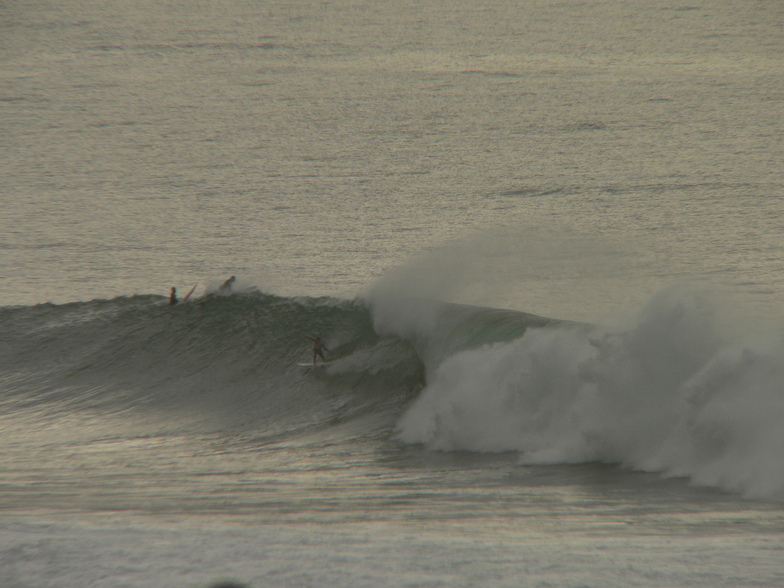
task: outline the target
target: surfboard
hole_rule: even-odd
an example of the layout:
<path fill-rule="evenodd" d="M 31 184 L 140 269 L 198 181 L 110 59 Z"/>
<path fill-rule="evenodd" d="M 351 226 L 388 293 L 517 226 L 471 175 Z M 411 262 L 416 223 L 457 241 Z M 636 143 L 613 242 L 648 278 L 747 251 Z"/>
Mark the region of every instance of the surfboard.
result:
<path fill-rule="evenodd" d="M 192 294 L 195 290 L 198 284 L 195 284 L 192 289 L 188 292 L 182 300 L 182 302 L 186 301 Z"/>
<path fill-rule="evenodd" d="M 314 365 L 312 362 L 300 362 L 296 364 L 296 365 L 300 367 L 311 368 L 317 368 L 325 366 L 325 362 L 320 362 Z"/>

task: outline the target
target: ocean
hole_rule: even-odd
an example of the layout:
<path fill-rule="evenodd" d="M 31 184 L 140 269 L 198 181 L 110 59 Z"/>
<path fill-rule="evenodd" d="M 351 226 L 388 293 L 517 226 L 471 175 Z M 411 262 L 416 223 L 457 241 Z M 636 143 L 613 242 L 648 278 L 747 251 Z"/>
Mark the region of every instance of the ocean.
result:
<path fill-rule="evenodd" d="M 0 4 L 0 586 L 10 588 L 110 587 L 257 588 L 274 586 L 725 587 L 784 585 L 784 149 L 784 5 L 777 0 L 583 2 L 426 0 L 422 2 L 217 0 L 205 2 L 11 0 Z M 325 341 L 327 362 L 309 366 L 315 336 Z M 168 304 L 172 286 L 181 302 Z"/>

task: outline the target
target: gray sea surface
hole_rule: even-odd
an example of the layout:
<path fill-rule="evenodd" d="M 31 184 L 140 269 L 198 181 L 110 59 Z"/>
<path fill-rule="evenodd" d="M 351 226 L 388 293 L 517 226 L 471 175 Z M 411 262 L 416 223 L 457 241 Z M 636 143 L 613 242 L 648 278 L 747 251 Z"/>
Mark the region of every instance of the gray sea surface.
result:
<path fill-rule="evenodd" d="M 784 584 L 784 468 L 780 468 L 781 335 L 784 300 L 784 4 L 778 0 L 483 1 L 179 1 L 14 0 L 0 3 L 0 319 L 3 325 L 1 393 L 0 584 L 13 588 L 68 586 L 206 586 L 227 578 L 253 586 L 779 586 Z M 219 394 L 253 378 L 249 358 L 262 346 L 244 330 L 262 308 L 217 300 L 212 356 L 226 360 L 218 369 L 183 372 L 159 363 L 169 351 L 160 332 L 145 338 L 170 287 L 200 296 L 235 274 L 242 290 L 298 299 L 430 298 L 602 325 L 637 316 L 639 341 L 690 305 L 657 303 L 662 292 L 686 281 L 720 299 L 716 329 L 777 341 L 764 350 L 744 342 L 705 366 L 672 411 L 683 413 L 726 384 L 749 392 L 724 402 L 693 430 L 706 463 L 745 432 L 730 470 L 669 467 L 683 446 L 675 443 L 656 457 L 588 458 L 561 445 L 552 463 L 520 442 L 520 426 L 504 429 L 504 414 L 527 416 L 529 407 L 501 403 L 498 412 L 480 412 L 494 401 L 483 385 L 511 388 L 501 376 L 522 371 L 500 355 L 453 357 L 452 372 L 427 370 L 427 384 L 359 417 L 364 400 L 267 362 L 270 381 L 290 381 L 296 412 L 265 399 L 257 431 L 239 416 L 198 431 L 206 401 L 222 416 Z M 107 340 L 124 350 L 106 362 L 68 363 L 78 351 L 77 339 L 33 338 L 56 323 L 64 329 L 123 315 L 127 306 L 139 322 Z M 564 371 L 557 359 L 570 342 L 531 351 L 549 368 L 547 386 Z M 168 386 L 180 393 L 202 385 L 198 408 L 156 398 Z M 179 334 L 199 330 L 196 310 L 181 308 L 168 325 Z M 641 360 L 613 371 L 641 368 L 635 395 L 658 376 Z M 21 368 L 29 334 L 29 357 L 51 344 L 51 357 Z M 108 403 L 131 393 L 149 379 L 141 404 Z M 170 347 L 198 353 L 200 342 L 182 335 Z M 624 423 L 610 437 L 621 449 L 635 427 Z M 470 389 L 471 378 L 498 359 L 500 369 Z M 656 414 L 656 401 L 639 400 L 635 414 Z M 137 350 L 117 339 L 150 345 L 146 365 Z M 427 430 L 428 409 L 443 429 Z M 613 402 L 596 434 L 609 429 Z M 328 415 L 323 428 L 300 423 Z M 243 395 L 247 416 L 261 410 Z M 309 301 L 302 306 L 315 317 L 322 307 Z M 94 339 L 95 358 L 110 352 Z M 685 347 L 673 346 L 664 369 Z M 245 336 L 227 344 L 230 328 Z"/>
<path fill-rule="evenodd" d="M 780 301 L 782 190 L 782 8 L 779 2 L 713 2 L 700 6 L 669 2 L 491 2 L 478 5 L 441 1 L 414 3 L 213 2 L 199 5 L 135 1 L 110 6 L 96 2 L 17 2 L 2 6 L 2 269 L 0 296 L 4 305 L 61 302 L 152 292 L 238 274 L 276 293 L 351 296 L 415 256 L 475 235 L 507 234 L 507 242 L 464 262 L 469 270 L 481 265 L 499 303 L 551 315 L 593 317 L 628 299 L 637 303 L 671 280 L 702 275 Z M 486 303 L 488 295 L 461 293 L 462 282 L 446 294 Z"/>

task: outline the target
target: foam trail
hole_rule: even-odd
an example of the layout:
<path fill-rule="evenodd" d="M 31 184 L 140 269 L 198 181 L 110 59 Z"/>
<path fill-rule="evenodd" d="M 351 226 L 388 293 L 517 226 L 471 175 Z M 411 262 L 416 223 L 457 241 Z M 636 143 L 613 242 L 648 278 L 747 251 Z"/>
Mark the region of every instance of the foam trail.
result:
<path fill-rule="evenodd" d="M 723 331 L 713 304 L 705 295 L 675 287 L 656 295 L 628 327 L 618 329 L 559 327 L 528 329 L 520 339 L 456 353 L 440 364 L 428 377 L 428 386 L 397 424 L 400 439 L 442 450 L 503 451 L 518 450 L 524 463 L 571 463 L 597 460 L 620 463 L 639 469 L 692 478 L 695 483 L 726 489 L 757 498 L 784 499 L 784 428 L 784 344 L 780 338 L 734 338 Z"/>

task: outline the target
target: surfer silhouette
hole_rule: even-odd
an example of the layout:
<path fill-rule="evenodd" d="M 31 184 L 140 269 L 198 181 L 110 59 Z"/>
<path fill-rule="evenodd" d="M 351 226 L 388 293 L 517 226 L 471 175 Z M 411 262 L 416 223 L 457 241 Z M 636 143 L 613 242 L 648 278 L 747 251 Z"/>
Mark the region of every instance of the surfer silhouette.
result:
<path fill-rule="evenodd" d="M 219 291 L 223 293 L 227 293 L 231 292 L 232 287 L 235 281 L 236 281 L 236 276 L 232 276 L 224 282 L 219 288 Z"/>
<path fill-rule="evenodd" d="M 169 299 L 169 304 L 172 305 L 176 305 L 178 302 L 176 288 L 172 286 Z"/>
<path fill-rule="evenodd" d="M 327 362 L 323 354 L 323 351 L 329 351 L 329 350 L 320 338 L 316 337 L 317 338 L 312 339 L 313 343 L 313 365 L 315 366 L 317 361 L 317 357 L 321 357 L 322 361 Z"/>

